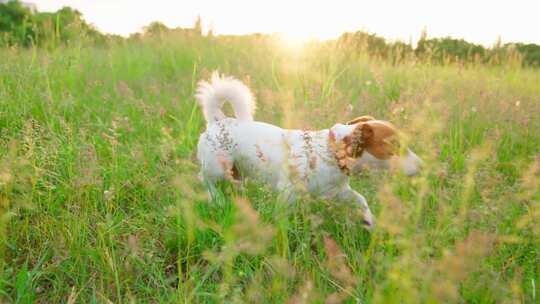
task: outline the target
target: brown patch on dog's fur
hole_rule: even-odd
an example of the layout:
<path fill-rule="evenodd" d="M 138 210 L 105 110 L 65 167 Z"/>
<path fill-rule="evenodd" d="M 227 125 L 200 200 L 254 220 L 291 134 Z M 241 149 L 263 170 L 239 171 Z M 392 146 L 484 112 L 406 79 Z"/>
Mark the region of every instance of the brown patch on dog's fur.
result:
<path fill-rule="evenodd" d="M 365 147 L 366 142 L 372 134 L 368 124 L 364 123 L 360 123 L 357 127 L 356 126 L 351 135 L 345 137 L 344 140 L 351 143 L 348 145 L 348 149 L 347 151 L 350 156 L 354 158 L 358 158 L 362 156 L 362 153 Z"/>
<path fill-rule="evenodd" d="M 334 155 L 335 160 L 336 159 L 339 169 L 346 175 L 350 175 L 350 163 L 355 160 L 351 157 L 352 153 L 351 140 L 351 136 L 347 136 L 342 140 L 336 142 L 335 136 L 331 131 L 329 134 L 329 146 Z"/>
<path fill-rule="evenodd" d="M 375 118 L 371 116 L 367 115 L 363 115 L 365 116 L 360 116 L 351 120 L 346 123 L 348 125 L 350 125 L 358 123 L 370 121 L 375 120 Z"/>
<path fill-rule="evenodd" d="M 352 120 L 356 122 L 347 124 L 358 124 L 350 134 L 346 136 L 341 140 L 336 142 L 334 135 L 330 132 L 329 139 L 329 143 L 339 167 L 344 174 L 349 175 L 352 163 L 357 159 L 361 157 L 363 152 L 367 151 L 376 158 L 384 160 L 388 159 L 397 153 L 399 149 L 399 143 L 397 140 L 397 131 L 391 123 L 385 121 L 375 120 L 369 116 L 363 116 Z"/>
<path fill-rule="evenodd" d="M 363 131 L 362 133 L 364 145 L 364 149 L 376 158 L 384 160 L 388 159 L 397 154 L 399 150 L 399 144 L 397 130 L 391 123 L 384 121 L 376 120 L 363 123 L 362 125 Z"/>
<path fill-rule="evenodd" d="M 257 157 L 263 162 L 267 161 L 266 160 L 266 159 L 262 151 L 261 147 L 257 144 L 255 144 L 256 154 Z"/>
<path fill-rule="evenodd" d="M 235 183 L 239 183 L 241 179 L 240 173 L 236 165 L 234 164 L 233 163 L 232 172 L 232 176 Z"/>
<path fill-rule="evenodd" d="M 317 164 L 317 158 L 314 156 L 312 156 L 309 161 L 309 168 L 312 170 L 316 168 Z"/>

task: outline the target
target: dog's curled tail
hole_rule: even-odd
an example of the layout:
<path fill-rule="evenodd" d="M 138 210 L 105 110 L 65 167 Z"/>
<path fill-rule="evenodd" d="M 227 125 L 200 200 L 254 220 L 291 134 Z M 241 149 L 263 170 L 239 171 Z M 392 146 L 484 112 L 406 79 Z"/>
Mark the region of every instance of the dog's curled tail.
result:
<path fill-rule="evenodd" d="M 253 120 L 253 114 L 255 110 L 255 103 L 254 98 L 249 88 L 242 82 L 230 76 L 220 76 L 218 72 L 214 72 L 210 81 L 199 81 L 197 91 L 195 96 L 199 103 L 202 107 L 205 118 L 209 125 L 226 117 L 222 110 L 225 101 L 230 102 L 235 113 L 235 117 L 239 120 L 249 121 Z"/>

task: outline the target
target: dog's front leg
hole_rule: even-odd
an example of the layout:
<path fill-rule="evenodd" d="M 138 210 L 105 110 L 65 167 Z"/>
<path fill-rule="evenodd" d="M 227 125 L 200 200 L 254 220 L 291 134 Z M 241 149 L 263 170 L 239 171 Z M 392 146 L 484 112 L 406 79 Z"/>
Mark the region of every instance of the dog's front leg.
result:
<path fill-rule="evenodd" d="M 357 203 L 363 212 L 363 221 L 364 225 L 368 230 L 372 230 L 375 226 L 375 220 L 373 215 L 370 210 L 366 200 L 362 195 L 355 191 L 347 185 L 336 195 L 336 199 L 344 203 L 348 203 L 353 202 Z"/>

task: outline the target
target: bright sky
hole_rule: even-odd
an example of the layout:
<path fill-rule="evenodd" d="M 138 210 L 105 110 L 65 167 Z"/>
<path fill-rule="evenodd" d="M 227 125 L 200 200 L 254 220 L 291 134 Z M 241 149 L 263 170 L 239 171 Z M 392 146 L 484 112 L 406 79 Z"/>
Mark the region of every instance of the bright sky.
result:
<path fill-rule="evenodd" d="M 195 0 L 191 1 L 169 0 L 136 1 L 130 0 L 25 0 L 37 4 L 39 11 L 49 11 L 56 10 L 64 6 L 71 6 L 82 12 L 86 20 L 104 32 L 125 35 L 139 31 L 145 25 L 156 20 L 164 22 L 168 27 L 192 27 L 197 15 L 201 15 L 204 28 L 213 27 L 215 33 L 219 34 L 272 33 L 279 32 L 296 39 L 317 38 L 323 39 L 334 38 L 347 31 L 365 30 L 392 40 L 398 39 L 407 42 L 411 39 L 415 42 L 425 26 L 429 37 L 451 36 L 490 46 L 501 36 L 503 42 L 531 42 L 540 44 L 540 0 L 514 0 L 510 1 L 494 0 L 374 0 L 370 1 L 356 0 L 307 0 Z"/>

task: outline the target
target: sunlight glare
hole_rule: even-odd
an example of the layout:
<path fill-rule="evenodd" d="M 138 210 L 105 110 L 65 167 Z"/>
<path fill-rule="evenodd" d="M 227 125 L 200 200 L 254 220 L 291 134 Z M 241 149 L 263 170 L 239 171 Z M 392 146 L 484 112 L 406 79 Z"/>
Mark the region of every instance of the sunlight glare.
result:
<path fill-rule="evenodd" d="M 302 49 L 308 42 L 318 39 L 317 38 L 313 36 L 305 35 L 305 33 L 297 32 L 286 32 L 288 33 L 283 33 L 279 35 L 282 46 L 288 49 L 294 50 L 298 50 Z"/>

